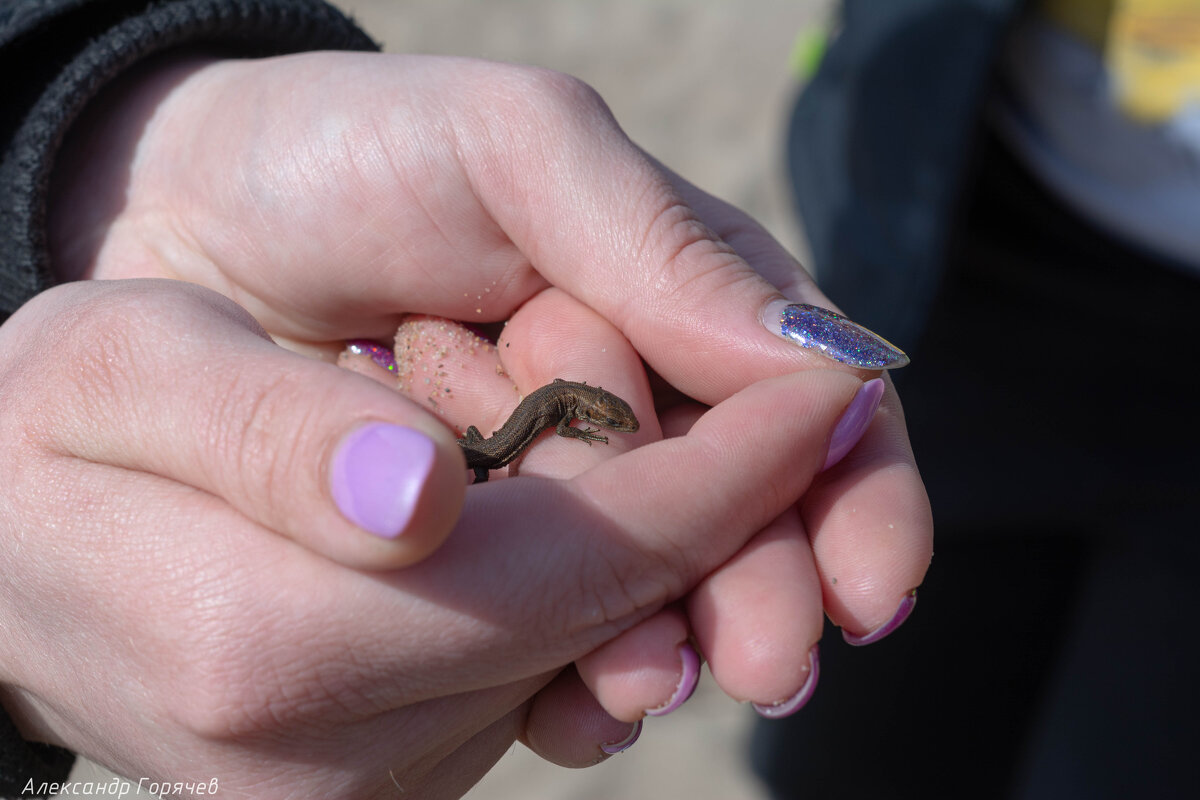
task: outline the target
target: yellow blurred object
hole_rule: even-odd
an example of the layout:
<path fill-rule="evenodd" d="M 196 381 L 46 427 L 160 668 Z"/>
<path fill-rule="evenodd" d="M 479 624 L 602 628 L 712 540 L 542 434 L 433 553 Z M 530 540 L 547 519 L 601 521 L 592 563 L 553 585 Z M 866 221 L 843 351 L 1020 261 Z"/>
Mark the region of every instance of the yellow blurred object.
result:
<path fill-rule="evenodd" d="M 1117 102 L 1132 118 L 1147 122 L 1160 122 L 1175 115 L 1186 105 L 1200 104 L 1200 2 L 1180 0 L 1124 0 L 1118 3 L 1106 57 L 1112 71 Z"/>
<path fill-rule="evenodd" d="M 1043 0 L 1037 8 L 1047 19 L 1070 31 L 1099 50 L 1110 73 L 1116 104 L 1130 117 L 1141 122 L 1158 123 L 1171 118 L 1187 105 L 1200 105 L 1200 0 Z"/>

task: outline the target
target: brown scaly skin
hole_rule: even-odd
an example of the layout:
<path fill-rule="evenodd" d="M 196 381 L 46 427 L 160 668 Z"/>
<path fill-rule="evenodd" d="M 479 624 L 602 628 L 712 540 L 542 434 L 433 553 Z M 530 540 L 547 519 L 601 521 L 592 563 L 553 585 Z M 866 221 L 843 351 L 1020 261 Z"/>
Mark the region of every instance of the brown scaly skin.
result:
<path fill-rule="evenodd" d="M 487 481 L 489 470 L 501 468 L 514 460 L 545 429 L 554 426 L 559 436 L 579 439 L 590 445 L 593 441 L 608 444 L 608 438 L 598 434 L 597 428 L 572 428 L 570 424 L 575 419 L 618 432 L 636 432 L 640 425 L 629 404 L 615 395 L 600 388 L 556 378 L 553 382 L 536 390 L 525 397 L 498 431 L 486 440 L 475 426 L 470 426 L 459 443 L 466 457 L 468 467 L 474 470 L 476 483 Z"/>

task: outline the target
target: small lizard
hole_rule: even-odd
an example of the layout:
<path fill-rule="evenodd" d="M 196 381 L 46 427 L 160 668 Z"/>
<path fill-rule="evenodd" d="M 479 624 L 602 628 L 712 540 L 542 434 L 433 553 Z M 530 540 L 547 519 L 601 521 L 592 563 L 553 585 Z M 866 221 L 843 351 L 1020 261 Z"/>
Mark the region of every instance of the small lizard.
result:
<path fill-rule="evenodd" d="M 488 470 L 501 468 L 516 459 L 544 429 L 555 426 L 557 435 L 582 440 L 590 446 L 592 442 L 608 443 L 608 438 L 598 434 L 598 429 L 571 427 L 570 423 L 576 419 L 618 432 L 636 432 L 640 425 L 631 408 L 624 400 L 598 387 L 556 378 L 553 382 L 537 389 L 524 398 L 498 431 L 486 440 L 475 426 L 468 427 L 465 436 L 458 441 L 466 457 L 468 468 L 474 470 L 476 483 L 488 481 Z"/>

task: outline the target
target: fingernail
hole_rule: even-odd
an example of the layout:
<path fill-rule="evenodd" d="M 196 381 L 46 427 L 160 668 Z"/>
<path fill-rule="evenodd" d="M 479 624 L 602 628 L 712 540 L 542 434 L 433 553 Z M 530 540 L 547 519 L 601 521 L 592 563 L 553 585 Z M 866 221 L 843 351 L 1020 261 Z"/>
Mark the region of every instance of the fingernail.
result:
<path fill-rule="evenodd" d="M 843 629 L 842 634 L 844 640 L 849 644 L 855 646 L 867 645 L 878 641 L 889 635 L 902 625 L 914 610 L 917 600 L 917 590 L 915 589 L 904 597 L 892 618 L 882 626 L 866 634 L 860 635 L 851 634 Z"/>
<path fill-rule="evenodd" d="M 394 538 L 404 530 L 411 518 L 435 460 L 436 447 L 430 438 L 411 428 L 385 423 L 371 423 L 351 431 L 338 446 L 332 459 L 330 472 L 331 492 L 336 505 L 346 518 L 368 532 L 384 538 Z"/>
<path fill-rule="evenodd" d="M 395 372 L 397 367 L 393 348 L 387 347 L 371 340 L 359 339 L 346 341 L 346 347 L 348 351 L 356 355 L 369 355 L 375 363 L 391 372 Z"/>
<path fill-rule="evenodd" d="M 689 644 L 685 642 L 680 645 L 678 650 L 682 665 L 681 676 L 675 691 L 667 702 L 661 706 L 646 711 L 647 716 L 663 716 L 679 708 L 691 697 L 697 686 L 700 673 L 700 659 L 696 650 Z"/>
<path fill-rule="evenodd" d="M 808 703 L 815 691 L 819 676 L 819 653 L 818 646 L 814 645 L 810 652 L 810 670 L 808 678 L 798 692 L 790 698 L 775 704 L 766 705 L 756 703 L 752 704 L 755 711 L 761 716 L 768 719 L 777 719 L 789 716 L 797 712 Z"/>
<path fill-rule="evenodd" d="M 828 469 L 842 460 L 859 441 L 869 426 L 878 408 L 885 389 L 883 379 L 877 378 L 864 383 L 849 404 L 838 421 L 832 433 L 826 459 L 822 469 Z"/>
<path fill-rule="evenodd" d="M 623 739 L 617 742 L 601 744 L 601 750 L 608 755 L 613 755 L 624 751 L 631 747 L 638 739 L 642 730 L 642 721 L 638 720 L 633 726 L 629 735 Z"/>
<path fill-rule="evenodd" d="M 763 313 L 763 323 L 772 332 L 807 349 L 811 349 L 835 361 L 859 368 L 881 370 L 900 368 L 910 363 L 908 356 L 893 344 L 866 328 L 833 311 L 808 304 L 792 304 L 784 299 L 777 299 L 767 304 Z"/>

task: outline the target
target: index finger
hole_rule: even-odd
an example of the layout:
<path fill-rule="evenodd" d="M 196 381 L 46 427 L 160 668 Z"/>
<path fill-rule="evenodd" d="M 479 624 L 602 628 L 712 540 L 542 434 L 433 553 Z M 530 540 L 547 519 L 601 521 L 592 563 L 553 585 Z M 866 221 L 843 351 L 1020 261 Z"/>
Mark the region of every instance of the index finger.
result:
<path fill-rule="evenodd" d="M 510 154 L 515 161 L 531 157 L 552 167 L 546 171 L 495 170 L 467 162 L 482 206 L 543 278 L 589 305 L 618 328 L 655 371 L 688 395 L 711 406 L 757 380 L 809 368 L 840 368 L 865 378 L 869 372 L 903 366 L 909 359 L 888 341 L 838 314 L 811 281 L 796 281 L 797 263 L 748 218 L 703 194 L 652 160 L 623 134 L 596 93 L 572 78 L 548 77 L 534 113 L 549 122 L 519 141 L 523 151 Z M 779 289 L 742 256 L 750 248 L 766 274 L 780 284 Z"/>

